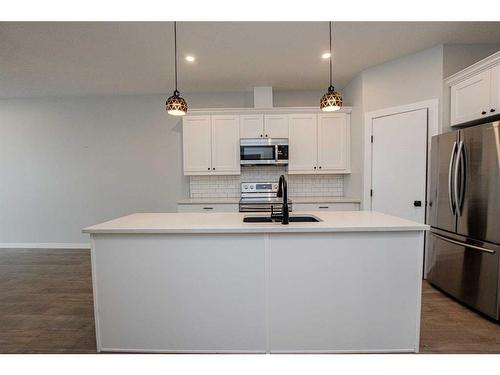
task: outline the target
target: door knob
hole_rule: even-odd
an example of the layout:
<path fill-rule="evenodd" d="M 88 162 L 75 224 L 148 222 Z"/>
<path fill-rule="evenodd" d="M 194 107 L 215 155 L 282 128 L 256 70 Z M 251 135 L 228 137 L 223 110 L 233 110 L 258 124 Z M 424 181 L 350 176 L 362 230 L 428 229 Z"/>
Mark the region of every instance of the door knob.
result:
<path fill-rule="evenodd" d="M 415 207 L 420 207 L 422 206 L 422 202 L 419 200 L 415 200 L 413 204 Z"/>

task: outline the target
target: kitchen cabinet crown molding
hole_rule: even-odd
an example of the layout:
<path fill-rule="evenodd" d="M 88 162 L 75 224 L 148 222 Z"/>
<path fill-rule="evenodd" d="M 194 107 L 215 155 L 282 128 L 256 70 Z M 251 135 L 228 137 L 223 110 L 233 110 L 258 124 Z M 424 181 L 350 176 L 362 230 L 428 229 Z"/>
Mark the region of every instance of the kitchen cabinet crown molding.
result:
<path fill-rule="evenodd" d="M 499 51 L 479 61 L 448 77 L 443 80 L 447 86 L 452 86 L 483 71 L 490 69 L 500 64 L 500 51 Z"/>
<path fill-rule="evenodd" d="M 206 108 L 190 109 L 189 112 L 190 115 L 202 115 L 225 114 L 292 114 L 297 113 L 302 114 L 306 113 L 325 114 L 326 112 L 321 111 L 319 107 L 285 107 L 261 108 L 255 108 L 251 107 L 245 108 Z M 349 114 L 353 111 L 351 106 L 344 106 L 339 110 L 335 112 L 329 112 L 333 114 L 336 113 L 345 113 Z"/>

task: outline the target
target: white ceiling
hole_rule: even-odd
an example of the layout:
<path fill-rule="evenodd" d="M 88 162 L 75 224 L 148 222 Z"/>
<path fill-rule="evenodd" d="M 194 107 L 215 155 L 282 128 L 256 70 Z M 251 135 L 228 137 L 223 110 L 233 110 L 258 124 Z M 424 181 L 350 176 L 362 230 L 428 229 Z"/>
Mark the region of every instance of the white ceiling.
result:
<path fill-rule="evenodd" d="M 164 94 L 173 90 L 173 24 L 169 22 L 89 23 L 72 23 L 54 22 L 40 23 L 4 22 L 0 25 L 0 98 L 51 95 Z M 321 53 L 328 49 L 328 22 L 239 22 L 217 23 L 184 22 L 178 24 L 179 68 L 179 89 L 184 92 L 248 90 L 255 86 L 270 85 L 279 90 L 305 90 L 322 89 L 328 87 L 328 62 L 320 58 Z M 340 89 L 358 72 L 373 65 L 443 43 L 498 43 L 500 39 L 500 22 L 340 22 L 334 24 L 334 84 Z M 194 64 L 189 64 L 182 59 L 187 52 L 198 58 Z"/>

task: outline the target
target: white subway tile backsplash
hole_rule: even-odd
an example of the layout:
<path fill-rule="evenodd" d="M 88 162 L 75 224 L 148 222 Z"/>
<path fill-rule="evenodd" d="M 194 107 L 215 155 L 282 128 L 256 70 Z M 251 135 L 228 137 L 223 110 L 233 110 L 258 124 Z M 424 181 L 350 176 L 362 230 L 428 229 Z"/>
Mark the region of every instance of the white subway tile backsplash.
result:
<path fill-rule="evenodd" d="M 289 193 L 292 196 L 317 196 L 328 197 L 343 196 L 343 175 L 287 175 L 286 171 L 286 167 L 278 166 L 248 166 L 242 168 L 240 176 L 190 176 L 190 198 L 238 198 L 240 195 L 240 186 L 241 182 L 267 181 L 278 181 L 280 175 L 284 173 L 287 177 Z"/>

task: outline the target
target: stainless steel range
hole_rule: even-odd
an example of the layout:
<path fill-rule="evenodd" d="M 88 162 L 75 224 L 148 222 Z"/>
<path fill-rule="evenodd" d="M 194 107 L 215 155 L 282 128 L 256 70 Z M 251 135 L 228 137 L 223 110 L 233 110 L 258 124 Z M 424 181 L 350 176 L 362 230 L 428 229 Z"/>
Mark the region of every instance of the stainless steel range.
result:
<path fill-rule="evenodd" d="M 278 186 L 278 182 L 241 182 L 241 198 L 239 204 L 239 212 L 272 212 L 276 214 L 280 214 L 282 210 L 282 198 L 277 198 Z M 288 201 L 289 211 L 292 211 L 292 202 L 289 198 Z"/>

